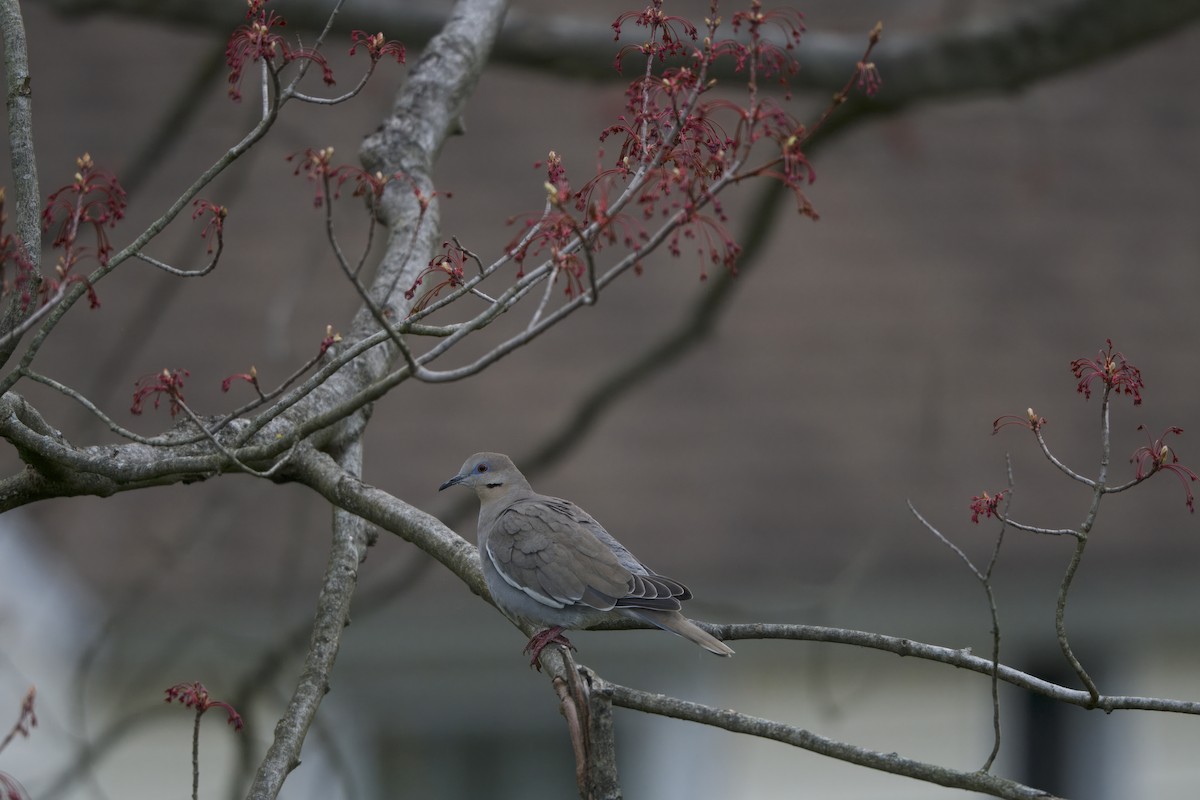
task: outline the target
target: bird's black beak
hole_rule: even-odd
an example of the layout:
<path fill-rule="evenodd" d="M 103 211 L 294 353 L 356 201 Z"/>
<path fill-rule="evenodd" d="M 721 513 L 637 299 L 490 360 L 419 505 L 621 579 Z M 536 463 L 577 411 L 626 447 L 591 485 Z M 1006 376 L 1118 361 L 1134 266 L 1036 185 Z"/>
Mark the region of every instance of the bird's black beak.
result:
<path fill-rule="evenodd" d="M 456 475 L 442 484 L 439 488 L 439 492 L 451 486 L 461 483 L 465 479 L 465 475 Z"/>

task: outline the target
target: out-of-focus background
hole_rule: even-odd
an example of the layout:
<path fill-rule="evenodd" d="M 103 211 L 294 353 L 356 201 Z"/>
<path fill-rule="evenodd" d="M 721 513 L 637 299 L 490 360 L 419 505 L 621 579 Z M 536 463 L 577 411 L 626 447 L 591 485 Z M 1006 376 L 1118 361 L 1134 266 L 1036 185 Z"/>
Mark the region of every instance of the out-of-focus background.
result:
<path fill-rule="evenodd" d="M 912 518 L 907 500 L 980 564 L 992 550 L 997 528 L 969 523 L 970 497 L 1004 488 L 1011 453 L 1016 519 L 1050 528 L 1079 524 L 1089 493 L 1054 470 L 1019 427 L 991 436 L 992 419 L 1034 408 L 1057 455 L 1086 475 L 1098 470 L 1099 405 L 1076 394 L 1069 361 L 1095 355 L 1109 336 L 1144 372 L 1145 403 L 1113 402 L 1115 479 L 1131 476 L 1128 454 L 1171 424 L 1186 429 L 1177 442 L 1182 463 L 1200 467 L 1196 307 L 1200 278 L 1200 109 L 1193 86 L 1200 32 L 1193 28 L 1010 95 L 942 100 L 862 123 L 814 153 L 816 224 L 783 207 L 768 247 L 740 280 L 718 326 L 691 351 L 615 402 L 562 459 L 533 477 L 536 489 L 576 500 L 652 567 L 693 587 L 690 616 L 715 621 L 801 622 L 864 629 L 988 653 L 990 620 L 983 591 L 958 558 Z M 29 684 L 38 684 L 38 729 L 0 755 L 0 765 L 40 799 L 185 795 L 190 782 L 190 712 L 162 704 L 162 689 L 179 681 L 203 680 L 215 697 L 238 703 L 248 728 L 239 735 L 206 718 L 201 744 L 202 796 L 233 795 L 271 739 L 273 723 L 294 679 L 327 548 L 329 507 L 304 490 L 231 475 L 202 484 L 40 504 L 0 518 L 0 728 Z M 361 593 L 323 710 L 285 797 L 568 798 L 574 791 L 570 745 L 546 680 L 528 669 L 519 631 L 412 547 L 384 532 L 363 567 Z M 164 409 L 137 420 L 126 413 L 136 378 L 165 368 L 188 368 L 187 399 L 205 414 L 242 402 L 219 393 L 221 379 L 254 365 L 268 385 L 313 355 L 327 325 L 345 327 L 358 302 L 330 257 L 310 187 L 284 156 L 329 145 L 348 163 L 387 110 L 405 70 L 383 66 L 359 98 L 335 109 L 290 107 L 269 138 L 204 195 L 229 206 L 225 258 L 209 278 L 183 282 L 132 262 L 100 286 L 101 309 L 75 311 L 43 352 L 42 370 L 80 389 L 123 422 L 152 433 L 170 424 Z M 709 285 L 689 258 L 656 258 L 603 293 L 599 303 L 476 378 L 452 385 L 404 385 L 375 405 L 364 478 L 474 537 L 473 501 L 435 489 L 478 449 L 530 455 L 606 377 L 677 327 Z M 830 645 L 744 641 L 727 661 L 659 632 L 578 633 L 579 659 L 613 681 L 794 723 L 826 736 L 969 770 L 981 765 L 992 744 L 990 687 L 986 679 L 936 665 Z M 1105 693 L 1200 698 L 1200 531 L 1176 479 L 1162 474 L 1135 491 L 1106 498 L 1066 613 L 1076 650 Z M 225 39 L 214 31 L 114 15 L 66 15 L 26 2 L 42 192 L 68 182 L 83 151 L 124 179 L 141 167 L 148 138 Z M 594 166 L 599 132 L 621 112 L 623 85 L 497 65 L 489 69 L 437 168 L 445 234 L 493 258 L 514 233 L 507 218 L 542 206 L 544 174 L 532 165 L 555 149 L 579 185 Z M 1077 799 L 1191 798 L 1200 779 L 1198 721 L 1159 714 L 1086 712 L 1004 689 L 1001 773 Z M 699 726 L 617 712 L 626 797 L 954 798 L 955 793 Z M 1005 662 L 1074 687 L 1054 638 L 1054 601 L 1072 542 L 1009 531 L 995 575 Z M 231 104 L 221 72 L 190 90 L 197 117 L 130 192 L 128 217 L 112 236 L 119 245 L 145 225 L 252 123 L 254 94 Z M 897 39 L 979 24 L 1013 9 L 1006 3 L 821 3 L 804 6 L 809 30 L 864 36 L 878 18 Z M 79 444 L 111 436 L 76 406 L 22 383 L 53 424 Z M 197 231 L 182 219 L 152 253 L 185 265 L 204 259 Z M 603 30 L 626 6 L 609 2 L 569 7 L 516 3 L 518 10 L 577 16 Z M 361 245 L 365 226 L 352 199 L 337 207 L 348 250 Z M 350 87 L 360 72 L 336 44 L 339 86 Z M 756 189 L 728 201 L 736 232 Z M 795 98 L 815 115 L 823 98 Z"/>

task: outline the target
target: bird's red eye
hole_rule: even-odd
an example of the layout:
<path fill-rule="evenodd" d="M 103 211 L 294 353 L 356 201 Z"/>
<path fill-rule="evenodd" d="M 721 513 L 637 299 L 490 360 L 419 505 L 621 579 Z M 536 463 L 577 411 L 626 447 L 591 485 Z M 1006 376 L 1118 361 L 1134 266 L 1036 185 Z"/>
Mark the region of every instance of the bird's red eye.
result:
<path fill-rule="evenodd" d="M 487 464 L 481 463 L 476 466 L 476 472 L 483 473 L 488 471 L 488 467 Z"/>

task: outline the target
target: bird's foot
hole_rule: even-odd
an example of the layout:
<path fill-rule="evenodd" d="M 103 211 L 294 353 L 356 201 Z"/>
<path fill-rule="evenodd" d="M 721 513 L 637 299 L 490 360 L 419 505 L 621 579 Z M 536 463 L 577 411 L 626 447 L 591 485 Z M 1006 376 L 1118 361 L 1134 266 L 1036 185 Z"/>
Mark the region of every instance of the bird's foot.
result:
<path fill-rule="evenodd" d="M 530 666 L 541 672 L 539 659 L 541 653 L 549 644 L 557 644 L 566 647 L 573 651 L 577 650 L 574 646 L 563 634 L 565 627 L 555 626 L 539 632 L 530 639 L 523 652 L 531 654 Z"/>

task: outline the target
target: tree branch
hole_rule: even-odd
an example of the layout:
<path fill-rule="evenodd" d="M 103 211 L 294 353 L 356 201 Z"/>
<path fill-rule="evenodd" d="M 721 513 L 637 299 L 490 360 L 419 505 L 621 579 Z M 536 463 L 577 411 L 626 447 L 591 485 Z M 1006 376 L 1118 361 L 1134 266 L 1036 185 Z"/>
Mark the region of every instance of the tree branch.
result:
<path fill-rule="evenodd" d="M 1089 709 L 1098 708 L 1108 713 L 1117 710 L 1145 710 L 1200 715 L 1200 702 L 1136 696 L 1100 695 L 1094 700 L 1090 693 L 1061 686 L 1004 665 L 993 665 L 992 660 L 973 655 L 971 651 L 921 643 L 909 639 L 862 631 L 818 626 L 756 623 L 734 624 L 707 624 L 702 627 L 722 640 L 750 639 L 782 639 L 846 644 L 888 652 L 904 657 L 913 657 L 945 664 L 989 676 L 995 675 L 1000 680 L 1055 700 Z"/>
<path fill-rule="evenodd" d="M 893 106 L 938 96 L 981 91 L 1011 91 L 1039 80 L 1121 53 L 1155 38 L 1177 32 L 1200 17 L 1200 0 L 1072 0 L 1029 7 L 974 25 L 931 34 L 894 36 L 878 50 L 876 61 L 888 84 L 878 103 Z M 580 78 L 626 81 L 613 68 L 613 37 L 609 27 L 575 15 L 512 11 L 495 43 L 495 61 Z M 65 13 L 82 14 L 106 12 L 160 20 L 168 24 L 209 27 L 224 33 L 232 20 L 221 5 L 183 0 L 34 0 Z M 792 85 L 794 90 L 836 91 L 844 82 L 847 65 L 855 62 L 861 49 L 861 37 L 808 33 L 796 54 L 802 69 Z M 414 5 L 376 0 L 354 4 L 343 12 L 338 23 L 344 28 L 385 29 L 401 32 L 413 48 L 429 41 L 446 22 L 444 14 Z M 290 0 L 287 13 L 293 27 L 319 30 L 327 18 L 325 0 Z M 735 74 L 727 66 L 713 76 L 728 79 Z"/>
<path fill-rule="evenodd" d="M 947 787 L 964 789 L 1015 800 L 1041 799 L 1055 800 L 1055 796 L 1050 793 L 984 772 L 964 772 L 902 757 L 894 753 L 882 753 L 828 738 L 797 727 L 724 709 L 719 709 L 659 694 L 637 690 L 607 682 L 605 689 L 611 692 L 613 705 L 721 728 L 734 732 L 767 738 L 850 763 Z"/>
<path fill-rule="evenodd" d="M 302 673 L 285 712 L 276 725 L 274 740 L 258 769 L 248 795 L 255 800 L 271 800 L 277 796 L 287 775 L 299 765 L 301 748 L 323 698 L 331 688 L 331 673 L 339 650 L 341 633 L 349 623 L 350 606 L 358 576 L 358 566 L 366 556 L 367 536 L 365 519 L 335 507 L 331 550 L 319 597 L 316 615 Z M 351 474 L 361 473 L 362 455 L 361 440 L 355 439 L 341 456 L 339 467 Z"/>
<path fill-rule="evenodd" d="M 37 297 L 40 278 L 41 230 L 40 223 L 41 197 L 33 139 L 32 100 L 32 77 L 30 73 L 24 25 L 18 0 L 0 0 L 0 34 L 3 38 L 7 120 L 9 147 L 16 205 L 16 230 L 32 267 L 28 297 Z M 0 315 L 0 337 L 16 330 L 35 309 L 36 305 L 23 299 L 21 292 L 14 291 L 4 300 Z M 0 365 L 4 364 L 16 349 L 20 336 L 0 341 Z"/>
<path fill-rule="evenodd" d="M 373 487 L 346 473 L 329 456 L 303 446 L 287 468 L 288 477 L 313 489 L 339 508 L 359 516 L 415 545 L 441 563 L 467 584 L 471 591 L 485 599 L 490 597 L 480 571 L 476 548 L 434 517 L 377 488 Z"/>

